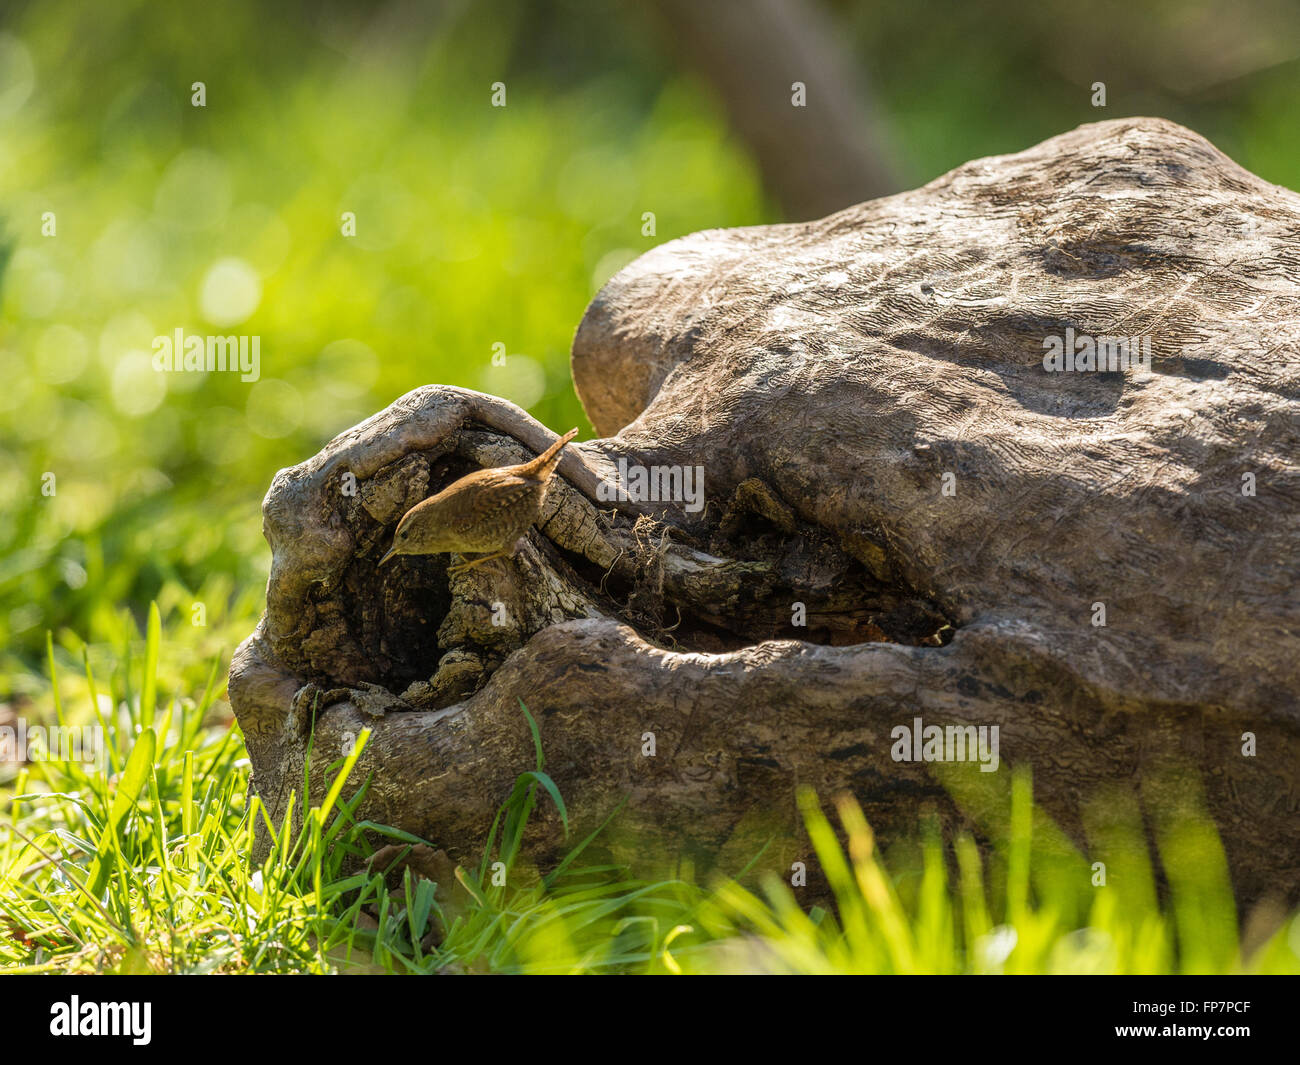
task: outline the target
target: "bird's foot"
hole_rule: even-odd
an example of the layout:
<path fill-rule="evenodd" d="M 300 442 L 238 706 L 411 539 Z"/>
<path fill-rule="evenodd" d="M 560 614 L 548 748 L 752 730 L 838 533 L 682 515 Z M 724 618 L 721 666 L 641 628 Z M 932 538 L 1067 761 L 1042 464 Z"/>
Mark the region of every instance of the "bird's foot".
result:
<path fill-rule="evenodd" d="M 475 559 L 457 564 L 449 567 L 447 571 L 449 575 L 463 572 L 480 564 L 496 558 L 505 557 L 509 556 L 512 552 L 503 550 L 485 555 Z"/>

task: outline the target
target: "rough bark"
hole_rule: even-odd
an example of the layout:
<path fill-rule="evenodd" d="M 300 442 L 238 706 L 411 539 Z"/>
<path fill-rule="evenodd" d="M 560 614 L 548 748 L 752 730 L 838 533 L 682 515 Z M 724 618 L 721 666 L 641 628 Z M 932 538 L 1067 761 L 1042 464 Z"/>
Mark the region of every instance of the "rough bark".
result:
<path fill-rule="evenodd" d="M 520 699 L 538 716 L 550 772 L 585 825 L 628 798 L 611 846 L 625 856 L 684 851 L 732 870 L 793 821 L 793 788 L 852 789 L 886 841 L 909 832 L 923 808 L 980 825 L 1016 763 L 1033 765 L 1037 798 L 1081 842 L 1088 799 L 1119 786 L 1152 810 L 1173 787 L 1199 773 L 1242 898 L 1294 893 L 1300 868 L 1297 768 L 1300 763 L 1300 598 L 1297 594 L 1300 197 L 1245 172 L 1194 133 L 1162 120 L 1131 119 L 1086 126 L 1017 155 L 974 161 L 916 191 L 859 205 L 815 223 L 700 233 L 659 247 L 614 277 L 589 308 L 573 345 L 574 382 L 601 439 L 569 448 L 541 525 L 518 558 L 447 578 L 445 557 L 375 569 L 404 510 L 472 467 L 520 461 L 555 437 L 508 402 L 455 388 L 420 388 L 275 479 L 263 509 L 274 558 L 265 617 L 232 662 L 230 696 L 247 738 L 257 788 L 277 817 L 298 781 L 310 729 L 325 765 L 363 725 L 375 731 L 360 768 L 375 775 L 364 816 L 414 831 L 459 859 L 477 856 L 496 808 L 533 755 Z M 999 726 L 1002 769 L 893 761 L 891 730 L 918 717 L 928 724 Z M 1150 337 L 1153 372 L 1046 373 L 1043 339 L 1066 333 Z M 640 466 L 703 466 L 707 506 L 600 499 L 620 457 Z M 547 807 L 528 845 L 542 858 L 561 845 L 558 818 Z M 779 870 L 801 853 L 793 835 L 763 859 Z M 644 734 L 655 734 L 656 757 L 642 756 Z"/>

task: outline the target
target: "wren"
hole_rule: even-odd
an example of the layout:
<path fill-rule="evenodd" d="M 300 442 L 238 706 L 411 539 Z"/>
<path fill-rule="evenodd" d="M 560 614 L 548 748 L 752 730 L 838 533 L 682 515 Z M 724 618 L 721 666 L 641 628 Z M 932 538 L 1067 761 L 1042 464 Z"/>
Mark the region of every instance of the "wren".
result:
<path fill-rule="evenodd" d="M 398 523 L 391 548 L 380 561 L 380 565 L 396 555 L 421 555 L 441 553 L 482 554 L 477 558 L 449 568 L 448 573 L 464 570 L 494 558 L 513 555 L 526 532 L 538 520 L 551 481 L 560 460 L 562 448 L 578 433 L 575 427 L 537 457 L 518 465 L 478 470 L 463 477 L 408 510 Z"/>

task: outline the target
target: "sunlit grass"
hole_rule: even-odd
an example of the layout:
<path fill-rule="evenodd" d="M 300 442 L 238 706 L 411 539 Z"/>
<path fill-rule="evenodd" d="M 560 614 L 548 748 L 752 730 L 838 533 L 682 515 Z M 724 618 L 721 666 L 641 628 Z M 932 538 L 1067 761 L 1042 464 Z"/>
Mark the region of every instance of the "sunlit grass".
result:
<path fill-rule="evenodd" d="M 222 662 L 211 661 L 204 683 L 187 696 L 176 691 L 160 612 L 155 609 L 104 691 L 86 652 L 81 674 L 70 673 L 67 652 L 48 645 L 52 684 L 46 723 L 99 724 L 108 741 L 102 768 L 73 761 L 33 760 L 0 790 L 0 967 L 12 972 L 545 972 L 1042 973 L 1300 973 L 1300 918 L 1292 914 L 1243 956 L 1222 853 L 1210 822 L 1188 810 L 1162 832 L 1161 857 L 1170 888 L 1162 904 L 1149 865 L 1133 857 L 1146 843 L 1123 824 L 1101 837 L 1115 880 L 1098 887 L 1087 860 L 1063 861 L 1050 821 L 1033 805 L 1028 774 L 1016 773 L 988 854 L 966 833 L 946 844 L 932 823 L 921 831 L 915 864 L 889 869 L 856 802 L 835 798 L 836 825 L 809 791 L 799 796 L 807 837 L 834 899 L 819 907 L 775 870 L 702 886 L 679 880 L 641 881 L 626 868 L 587 862 L 588 847 L 608 826 L 575 840 L 557 867 L 538 871 L 522 857 L 531 812 L 539 802 L 556 804 L 567 827 L 570 812 L 545 768 L 544 737 L 526 706 L 537 761 L 504 799 L 484 854 L 473 867 L 456 866 L 430 842 L 356 818 L 368 784 L 349 776 L 366 736 L 346 758 L 308 768 L 331 783 L 321 804 L 274 827 L 249 789 L 249 768 L 238 728 L 229 723 L 221 698 Z M 254 836 L 265 832 L 266 857 L 254 862 Z"/>
<path fill-rule="evenodd" d="M 687 971 L 762 971 L 782 973 L 1033 974 L 1296 973 L 1300 971 L 1300 914 L 1293 914 L 1246 958 L 1239 948 L 1235 907 L 1226 889 L 1226 867 L 1205 871 L 1206 850 L 1194 842 L 1214 833 L 1213 824 L 1195 816 L 1175 833 L 1179 842 L 1163 852 L 1171 883 L 1171 904 L 1163 910 L 1137 901 L 1143 894 L 1156 898 L 1151 880 L 1120 891 L 1099 885 L 1083 922 L 1067 920 L 1078 885 L 1050 876 L 1035 883 L 1029 860 L 1034 812 L 1027 773 L 1016 774 L 1009 817 L 1009 850 L 992 859 L 1004 886 L 999 892 L 972 836 L 959 835 L 948 853 L 933 830 L 924 838 L 920 885 L 905 899 L 874 845 L 873 835 L 853 797 L 841 796 L 835 803 L 841 830 L 838 836 L 814 795 L 806 791 L 799 797 L 806 827 L 834 893 L 834 912 L 803 907 L 787 882 L 769 872 L 758 894 L 734 882 L 723 883 L 698 909 L 698 926 L 707 945 L 698 952 L 702 961 L 683 961 Z"/>
<path fill-rule="evenodd" d="M 567 361 L 574 329 L 593 293 L 617 267 L 666 240 L 703 228 L 768 221 L 756 174 L 706 95 L 692 82 L 631 74 L 556 86 L 510 66 L 511 41 L 526 13 L 506 4 L 494 17 L 447 17 L 428 35 L 387 42 L 396 55 L 365 58 L 344 12 L 323 12 L 304 33 L 304 12 L 242 3 L 184 12 L 126 0 L 113 6 L 29 5 L 8 14 L 0 30 L 0 124 L 0 378 L 0 701 L 8 695 L 5 673 L 34 672 L 46 630 L 91 633 L 102 610 L 163 600 L 170 584 L 216 611 L 238 606 L 250 630 L 259 610 L 242 596 L 265 586 L 269 553 L 260 534 L 260 502 L 273 475 L 415 387 L 438 382 L 493 391 L 554 426 L 586 425 Z M 151 366 L 153 340 L 184 333 L 260 336 L 261 379 L 250 383 L 226 372 L 158 374 Z M 237 321 L 215 321 L 210 281 L 218 264 L 233 262 L 256 279 L 258 296 Z M 508 68 L 508 107 L 490 106 L 490 83 Z M 205 107 L 191 105 L 195 80 L 207 84 Z"/>
<path fill-rule="evenodd" d="M 582 843 L 556 869 L 541 877 L 517 861 L 529 814 L 540 797 L 563 803 L 543 765 L 539 736 L 536 765 L 506 799 L 479 869 L 448 868 L 447 882 L 437 885 L 404 869 L 399 885 L 387 885 L 383 871 L 366 867 L 376 842 L 399 846 L 385 867 L 424 841 L 353 817 L 367 787 L 347 781 L 367 735 L 346 758 L 309 769 L 332 780 L 325 799 L 296 822 L 291 810 L 277 831 L 248 787 L 248 766 L 236 727 L 204 725 L 218 693 L 216 662 L 206 688 L 197 696 L 158 704 L 159 613 L 152 610 L 139 668 L 117 675 L 140 682 L 115 692 L 111 713 L 81 713 L 82 722 L 102 724 L 108 741 L 104 771 L 73 761 L 33 761 L 10 782 L 0 840 L 0 962 L 10 971 L 173 972 L 486 971 L 596 971 L 648 965 L 692 893 L 682 885 L 640 883 L 611 869 L 581 866 Z M 256 830 L 267 832 L 270 852 L 262 862 L 251 861 Z M 84 688 L 97 709 L 98 681 L 88 672 Z M 55 716 L 66 721 L 58 685 L 54 685 Z"/>

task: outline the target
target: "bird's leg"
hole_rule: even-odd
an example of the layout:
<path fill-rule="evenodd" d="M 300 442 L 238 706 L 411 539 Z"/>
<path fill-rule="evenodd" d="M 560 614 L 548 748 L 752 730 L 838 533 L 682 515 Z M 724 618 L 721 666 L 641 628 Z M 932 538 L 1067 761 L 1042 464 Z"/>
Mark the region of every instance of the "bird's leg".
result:
<path fill-rule="evenodd" d="M 480 557 L 471 561 L 461 563 L 448 568 L 448 574 L 461 572 L 479 564 L 500 557 L 513 557 L 524 546 L 525 538 L 521 537 L 509 548 L 504 549 Z"/>
<path fill-rule="evenodd" d="M 484 562 L 501 557 L 510 556 L 513 552 L 509 550 L 503 550 L 481 556 L 478 558 L 449 567 L 447 571 L 448 575 L 465 571 Z"/>

